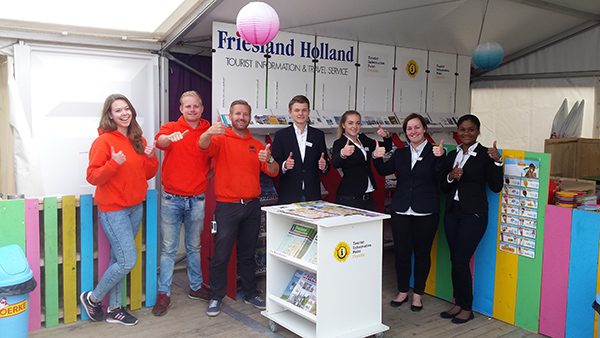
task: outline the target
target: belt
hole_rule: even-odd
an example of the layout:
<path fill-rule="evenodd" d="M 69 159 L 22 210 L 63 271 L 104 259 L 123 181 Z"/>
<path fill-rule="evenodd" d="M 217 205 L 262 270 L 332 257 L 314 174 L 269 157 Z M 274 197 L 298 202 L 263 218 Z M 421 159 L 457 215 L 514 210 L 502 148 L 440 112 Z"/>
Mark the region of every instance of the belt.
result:
<path fill-rule="evenodd" d="M 255 201 L 259 200 L 257 198 L 253 198 L 251 199 L 244 199 L 236 200 L 229 203 L 238 203 L 244 205 L 248 204 L 254 201 Z"/>
<path fill-rule="evenodd" d="M 165 191 L 165 193 L 178 197 L 183 198 L 191 198 L 195 196 L 195 195 L 188 196 L 180 195 L 172 193 Z"/>

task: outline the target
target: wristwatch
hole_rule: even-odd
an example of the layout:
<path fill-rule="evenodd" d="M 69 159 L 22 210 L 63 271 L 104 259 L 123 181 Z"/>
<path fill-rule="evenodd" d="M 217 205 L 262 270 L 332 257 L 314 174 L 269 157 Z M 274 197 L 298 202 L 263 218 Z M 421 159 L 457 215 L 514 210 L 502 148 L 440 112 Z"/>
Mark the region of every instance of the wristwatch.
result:
<path fill-rule="evenodd" d="M 270 157 L 267 161 L 268 164 L 271 164 L 275 162 L 274 158 L 271 156 Z"/>

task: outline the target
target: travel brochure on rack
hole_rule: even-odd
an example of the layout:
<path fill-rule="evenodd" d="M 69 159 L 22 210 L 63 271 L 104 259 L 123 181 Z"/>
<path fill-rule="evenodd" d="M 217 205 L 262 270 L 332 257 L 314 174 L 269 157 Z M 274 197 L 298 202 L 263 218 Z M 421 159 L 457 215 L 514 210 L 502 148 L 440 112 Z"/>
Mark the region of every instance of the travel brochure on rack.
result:
<path fill-rule="evenodd" d="M 314 274 L 300 270 L 296 270 L 280 298 L 290 303 L 311 313 L 316 315 L 317 301 L 317 285 L 316 287 L 317 280 Z"/>
<path fill-rule="evenodd" d="M 501 207 L 499 250 L 531 258 L 535 258 L 536 237 L 539 196 L 539 161 L 535 160 L 523 159 L 505 158 L 504 185 L 502 192 Z"/>
<path fill-rule="evenodd" d="M 310 202 L 303 202 L 285 205 L 279 207 L 277 211 L 287 214 L 311 220 L 319 219 L 323 219 L 335 217 L 356 215 L 368 217 L 378 217 L 380 214 L 359 209 L 356 209 L 323 201 L 312 201 Z"/>

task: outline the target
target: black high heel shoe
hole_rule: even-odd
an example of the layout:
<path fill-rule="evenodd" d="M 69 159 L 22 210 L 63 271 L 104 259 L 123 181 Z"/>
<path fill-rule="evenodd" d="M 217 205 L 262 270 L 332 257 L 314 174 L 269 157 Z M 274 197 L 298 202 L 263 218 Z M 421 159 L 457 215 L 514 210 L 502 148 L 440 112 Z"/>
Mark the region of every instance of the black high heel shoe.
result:
<path fill-rule="evenodd" d="M 395 308 L 400 306 L 408 301 L 408 296 L 403 300 L 399 302 L 394 300 L 391 300 L 390 302 L 390 306 Z"/>

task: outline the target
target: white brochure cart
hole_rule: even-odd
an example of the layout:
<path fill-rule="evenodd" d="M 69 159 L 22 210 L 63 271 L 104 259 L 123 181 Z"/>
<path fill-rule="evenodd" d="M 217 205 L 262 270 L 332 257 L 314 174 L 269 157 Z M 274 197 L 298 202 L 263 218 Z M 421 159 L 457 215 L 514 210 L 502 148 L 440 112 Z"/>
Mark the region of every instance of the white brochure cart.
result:
<path fill-rule="evenodd" d="M 321 201 L 264 207 L 267 214 L 266 224 L 267 230 L 266 308 L 261 314 L 270 319 L 270 329 L 275 332 L 279 324 L 302 337 L 363 337 L 374 335 L 381 337 L 389 327 L 382 324 L 382 222 L 390 215 L 355 209 Z M 317 246 L 318 264 L 311 264 L 307 260 L 281 254 L 277 250 L 294 223 L 311 224 L 317 226 Z M 295 272 L 298 269 L 316 274 L 317 304 L 315 315 L 281 298 Z"/>

